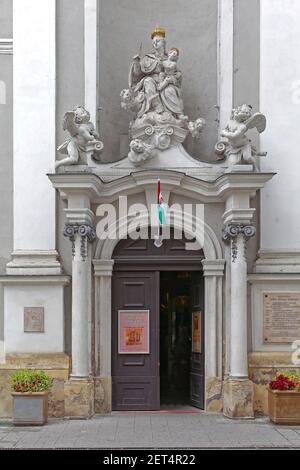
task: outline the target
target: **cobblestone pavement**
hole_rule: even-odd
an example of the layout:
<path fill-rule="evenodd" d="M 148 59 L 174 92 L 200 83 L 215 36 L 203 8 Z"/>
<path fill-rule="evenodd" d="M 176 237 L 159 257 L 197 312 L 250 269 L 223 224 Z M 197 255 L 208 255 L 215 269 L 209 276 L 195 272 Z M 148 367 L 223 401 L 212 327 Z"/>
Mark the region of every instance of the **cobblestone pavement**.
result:
<path fill-rule="evenodd" d="M 9 422 L 0 422 L 0 449 L 23 448 L 32 449 L 49 448 L 103 448 L 107 449 L 120 448 L 262 448 L 300 448 L 300 426 L 276 426 L 269 422 L 268 418 L 261 418 L 253 420 L 230 420 L 219 414 L 189 413 L 133 413 L 119 413 L 115 412 L 110 415 L 97 416 L 89 420 L 50 420 L 47 425 L 39 427 L 15 427 Z"/>

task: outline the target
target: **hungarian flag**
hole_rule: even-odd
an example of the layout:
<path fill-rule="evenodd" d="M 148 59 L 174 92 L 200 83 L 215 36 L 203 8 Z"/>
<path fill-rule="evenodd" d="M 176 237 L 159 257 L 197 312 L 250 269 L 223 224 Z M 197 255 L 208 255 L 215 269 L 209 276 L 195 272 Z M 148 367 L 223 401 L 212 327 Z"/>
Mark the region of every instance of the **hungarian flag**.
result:
<path fill-rule="evenodd" d="M 157 202 L 158 216 L 159 224 L 162 225 L 163 225 L 165 221 L 165 217 L 164 204 L 163 198 L 161 193 L 160 180 L 158 180 L 157 187 Z"/>

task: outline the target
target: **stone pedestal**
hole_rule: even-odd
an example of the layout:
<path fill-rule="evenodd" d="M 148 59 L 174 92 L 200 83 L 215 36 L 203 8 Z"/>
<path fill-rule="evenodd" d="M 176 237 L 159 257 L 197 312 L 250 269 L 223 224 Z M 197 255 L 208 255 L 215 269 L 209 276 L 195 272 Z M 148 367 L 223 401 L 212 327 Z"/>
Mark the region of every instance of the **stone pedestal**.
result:
<path fill-rule="evenodd" d="M 253 382 L 248 379 L 233 379 L 229 378 L 224 384 L 224 393 L 223 414 L 230 418 L 254 418 L 253 403 L 254 389 Z"/>
<path fill-rule="evenodd" d="M 65 417 L 70 418 L 83 418 L 81 419 L 90 418 L 94 413 L 94 383 L 92 379 L 78 378 L 72 378 L 65 383 L 64 391 L 65 399 Z"/>

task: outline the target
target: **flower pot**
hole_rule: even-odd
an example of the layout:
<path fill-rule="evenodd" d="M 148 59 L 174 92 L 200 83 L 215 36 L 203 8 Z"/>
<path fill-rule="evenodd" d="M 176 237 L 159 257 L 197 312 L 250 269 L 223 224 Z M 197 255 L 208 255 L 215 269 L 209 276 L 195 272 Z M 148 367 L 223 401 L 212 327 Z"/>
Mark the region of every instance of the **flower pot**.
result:
<path fill-rule="evenodd" d="M 42 425 L 46 423 L 48 418 L 48 392 L 30 392 L 24 393 L 12 392 L 13 402 L 13 424 L 18 425 Z"/>
<path fill-rule="evenodd" d="M 281 424 L 300 425 L 300 391 L 292 390 L 276 390 L 268 389 L 268 403 L 269 417 L 274 423 Z"/>

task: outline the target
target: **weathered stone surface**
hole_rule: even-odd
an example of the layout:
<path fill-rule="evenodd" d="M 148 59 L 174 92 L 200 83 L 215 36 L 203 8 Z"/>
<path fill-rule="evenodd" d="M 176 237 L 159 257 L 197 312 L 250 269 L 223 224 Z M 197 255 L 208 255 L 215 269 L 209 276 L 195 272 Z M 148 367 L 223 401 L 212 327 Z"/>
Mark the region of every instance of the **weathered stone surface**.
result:
<path fill-rule="evenodd" d="M 207 412 L 222 412 L 223 406 L 223 393 L 222 380 L 216 377 L 207 377 L 205 383 L 206 389 L 206 393 L 205 398 L 206 404 L 205 408 Z"/>
<path fill-rule="evenodd" d="M 13 371 L 11 370 L 0 370 L 0 417 L 5 418 L 10 418 L 12 415 L 12 399 L 11 395 L 10 376 Z"/>
<path fill-rule="evenodd" d="M 245 379 L 229 379 L 224 382 L 224 401 L 223 414 L 228 417 L 233 418 L 254 418 L 253 401 L 254 389 L 252 381 Z"/>
<path fill-rule="evenodd" d="M 69 358 L 66 354 L 56 353 L 54 354 L 11 354 L 7 355 L 5 363 L 0 365 L 0 417 L 9 418 L 12 416 L 12 401 L 10 379 L 11 374 L 16 370 L 27 368 L 40 370 L 43 369 L 47 374 L 53 378 L 53 385 L 49 393 L 49 417 L 64 417 L 64 382 L 68 380 L 69 372 Z"/>
<path fill-rule="evenodd" d="M 112 386 L 111 377 L 97 377 L 93 380 L 95 380 L 95 413 L 102 414 L 106 413 L 110 413 L 112 409 L 112 400 L 111 402 L 112 394 Z"/>
<path fill-rule="evenodd" d="M 65 417 L 74 418 L 90 418 L 94 413 L 94 381 L 90 379 L 72 378 L 65 383 L 64 391 L 65 403 Z"/>
<path fill-rule="evenodd" d="M 249 354 L 249 377 L 254 385 L 254 413 L 257 415 L 268 415 L 268 393 L 267 386 L 270 380 L 274 378 L 278 372 L 294 371 L 300 375 L 300 366 L 296 366 L 291 362 L 292 356 L 290 352 L 257 352 Z"/>

